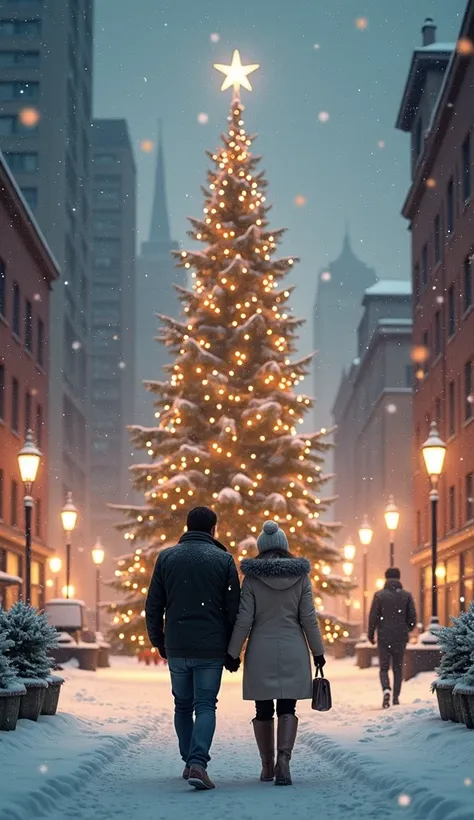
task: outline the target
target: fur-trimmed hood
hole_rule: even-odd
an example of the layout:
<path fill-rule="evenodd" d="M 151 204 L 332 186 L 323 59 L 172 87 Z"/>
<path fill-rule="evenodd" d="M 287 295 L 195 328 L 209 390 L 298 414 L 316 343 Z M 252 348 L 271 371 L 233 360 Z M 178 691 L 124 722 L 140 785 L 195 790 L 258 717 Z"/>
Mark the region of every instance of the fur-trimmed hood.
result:
<path fill-rule="evenodd" d="M 311 564 L 306 558 L 300 557 L 296 558 L 274 557 L 268 557 L 264 558 L 247 558 L 242 561 L 240 565 L 242 571 L 246 578 L 253 579 L 257 579 L 269 586 L 275 589 L 286 589 L 294 585 L 303 577 L 309 574 L 311 570 Z"/>

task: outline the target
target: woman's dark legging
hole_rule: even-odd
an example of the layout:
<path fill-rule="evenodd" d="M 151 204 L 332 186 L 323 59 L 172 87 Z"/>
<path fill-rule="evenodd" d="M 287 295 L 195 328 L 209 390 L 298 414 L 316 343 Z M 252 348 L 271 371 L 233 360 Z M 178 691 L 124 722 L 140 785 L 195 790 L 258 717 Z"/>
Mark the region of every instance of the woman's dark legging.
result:
<path fill-rule="evenodd" d="M 272 700 L 260 700 L 255 702 L 256 706 L 256 720 L 261 721 L 268 721 L 273 719 L 275 710 L 274 701 Z M 290 699 L 279 699 L 276 701 L 277 707 L 276 709 L 278 717 L 289 714 L 295 716 L 296 702 L 298 701 Z"/>

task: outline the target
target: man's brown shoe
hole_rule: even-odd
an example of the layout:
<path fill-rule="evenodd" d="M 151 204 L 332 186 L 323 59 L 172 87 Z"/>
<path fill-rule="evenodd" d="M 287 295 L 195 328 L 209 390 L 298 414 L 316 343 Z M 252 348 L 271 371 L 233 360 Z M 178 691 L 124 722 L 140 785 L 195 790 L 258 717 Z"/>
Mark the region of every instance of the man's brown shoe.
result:
<path fill-rule="evenodd" d="M 197 790 L 210 790 L 215 788 L 214 783 L 210 779 L 205 769 L 200 766 L 191 766 L 187 782 Z"/>
<path fill-rule="evenodd" d="M 189 767 L 186 766 L 183 771 L 182 776 L 183 779 L 187 781 L 188 779 L 189 781 L 189 775 L 190 771 Z"/>

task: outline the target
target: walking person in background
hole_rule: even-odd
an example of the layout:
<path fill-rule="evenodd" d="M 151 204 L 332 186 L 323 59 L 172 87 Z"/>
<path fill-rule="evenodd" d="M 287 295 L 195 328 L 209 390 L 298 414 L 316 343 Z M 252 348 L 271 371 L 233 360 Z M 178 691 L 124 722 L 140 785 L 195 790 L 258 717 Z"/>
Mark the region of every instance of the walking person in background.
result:
<path fill-rule="evenodd" d="M 412 594 L 402 588 L 400 570 L 396 568 L 389 568 L 385 574 L 386 582 L 383 589 L 375 593 L 370 611 L 368 637 L 369 641 L 374 645 L 376 630 L 379 655 L 380 678 L 383 691 L 383 709 L 389 708 L 391 690 L 389 676 L 390 662 L 392 667 L 394 681 L 393 688 L 393 705 L 399 705 L 399 700 L 402 682 L 403 659 L 410 632 L 415 628 L 417 619 L 415 606 Z"/>
<path fill-rule="evenodd" d="M 297 699 L 312 699 L 312 677 L 308 643 L 317 668 L 325 665 L 323 645 L 314 606 L 312 589 L 309 574 L 311 566 L 307 559 L 290 555 L 287 537 L 275 521 L 266 521 L 257 541 L 259 556 L 241 561 L 241 570 L 245 577 L 243 584 L 239 611 L 228 651 L 232 658 L 238 659 L 245 641 L 249 635 L 244 664 L 243 698 L 256 701 L 256 716 L 253 722 L 254 732 L 262 763 L 261 781 L 275 781 L 275 785 L 291 785 L 290 761 L 297 733 L 298 721 L 295 712 Z M 277 733 L 277 758 L 275 766 L 275 738 L 274 723 L 275 699 L 278 720 Z"/>
<path fill-rule="evenodd" d="M 214 785 L 206 771 L 216 723 L 216 705 L 224 666 L 231 672 L 237 671 L 240 662 L 225 656 L 234 625 L 239 604 L 240 584 L 234 560 L 223 545 L 217 541 L 217 517 L 213 510 L 206 507 L 198 507 L 188 512 L 187 529 L 177 545 L 161 552 L 156 563 L 146 602 L 146 624 L 150 641 L 168 661 L 175 704 L 175 728 L 184 765 L 183 778 L 199 790 L 213 789 Z"/>

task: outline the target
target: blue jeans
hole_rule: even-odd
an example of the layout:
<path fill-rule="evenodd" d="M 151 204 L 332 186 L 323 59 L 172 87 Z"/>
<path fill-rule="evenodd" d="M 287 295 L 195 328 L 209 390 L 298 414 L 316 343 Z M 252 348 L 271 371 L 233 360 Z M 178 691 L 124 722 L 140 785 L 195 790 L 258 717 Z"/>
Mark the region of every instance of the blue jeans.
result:
<path fill-rule="evenodd" d="M 205 768 L 210 759 L 209 752 L 215 731 L 217 696 L 220 688 L 223 669 L 223 659 L 173 658 L 167 659 L 171 676 L 172 690 L 175 702 L 175 716 L 174 723 L 182 758 L 188 768 L 196 764 Z"/>

